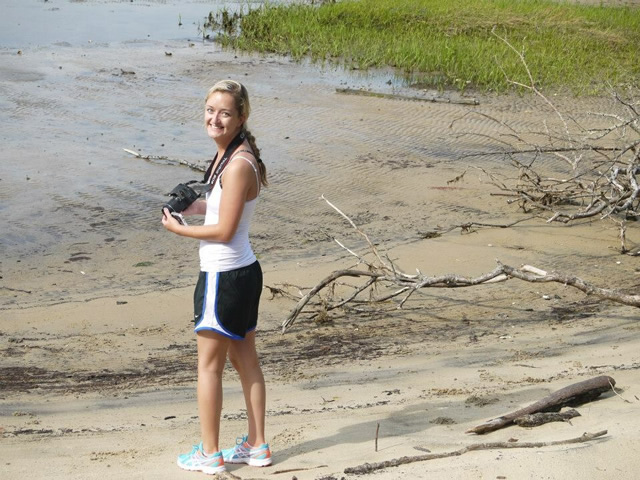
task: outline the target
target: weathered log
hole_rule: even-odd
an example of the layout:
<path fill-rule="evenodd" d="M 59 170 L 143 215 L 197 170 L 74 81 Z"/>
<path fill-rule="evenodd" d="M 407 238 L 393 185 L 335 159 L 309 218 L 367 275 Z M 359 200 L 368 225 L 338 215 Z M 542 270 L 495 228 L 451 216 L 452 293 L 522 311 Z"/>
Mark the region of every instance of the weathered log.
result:
<path fill-rule="evenodd" d="M 600 394 L 613 388 L 615 384 L 615 380 L 608 376 L 599 376 L 594 378 L 573 384 L 563 388 L 526 407 L 516 411 L 491 420 L 466 431 L 466 433 L 471 433 L 482 434 L 497 430 L 513 423 L 515 419 L 527 415 L 540 412 L 550 412 L 559 411 L 562 407 L 569 406 L 576 406 L 588 402 L 597 398 Z"/>
<path fill-rule="evenodd" d="M 513 420 L 515 424 L 522 427 L 534 427 L 553 422 L 566 422 L 575 417 L 580 416 L 580 413 L 574 409 L 569 409 L 563 412 L 541 412 L 522 416 Z"/>

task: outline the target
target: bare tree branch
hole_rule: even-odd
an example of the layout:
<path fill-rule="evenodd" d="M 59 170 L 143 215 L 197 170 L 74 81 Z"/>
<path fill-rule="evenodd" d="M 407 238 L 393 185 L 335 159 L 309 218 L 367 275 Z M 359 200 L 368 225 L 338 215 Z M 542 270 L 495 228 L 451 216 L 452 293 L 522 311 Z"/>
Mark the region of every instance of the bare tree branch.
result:
<path fill-rule="evenodd" d="M 472 278 L 454 274 L 428 276 L 421 273 L 413 274 L 405 274 L 390 260 L 383 261 L 371 241 L 346 214 L 329 202 L 323 196 L 322 198 L 337 211 L 360 233 L 366 238 L 369 248 L 373 250 L 379 263 L 365 261 L 362 256 L 341 245 L 358 258 L 359 263 L 366 263 L 368 270 L 347 269 L 335 271 L 322 280 L 299 300 L 282 325 L 282 333 L 286 332 L 293 324 L 298 316 L 312 299 L 327 287 L 335 288 L 336 281 L 343 277 L 366 278 L 365 283 L 354 290 L 347 298 L 335 302 L 331 309 L 341 307 L 355 300 L 358 295 L 375 286 L 382 286 L 394 290 L 377 298 L 370 293 L 367 303 L 371 304 L 389 301 L 405 293 L 405 297 L 396 306 L 400 309 L 412 294 L 423 288 L 456 288 L 477 286 L 513 278 L 534 283 L 546 283 L 553 282 L 578 289 L 586 294 L 631 306 L 640 307 L 640 295 L 630 295 L 615 289 L 603 288 L 592 284 L 578 277 L 558 272 L 547 272 L 538 268 L 526 265 L 518 268 L 503 264 L 498 261 L 495 269 L 487 273 Z M 326 301 L 322 308 L 327 311 Z"/>

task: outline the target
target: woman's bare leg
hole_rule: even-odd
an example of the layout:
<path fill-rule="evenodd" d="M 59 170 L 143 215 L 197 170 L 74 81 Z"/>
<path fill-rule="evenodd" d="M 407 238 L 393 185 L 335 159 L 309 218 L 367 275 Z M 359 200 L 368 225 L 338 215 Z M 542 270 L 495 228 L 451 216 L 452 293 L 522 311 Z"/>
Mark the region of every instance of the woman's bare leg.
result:
<path fill-rule="evenodd" d="M 259 362 L 255 344 L 255 330 L 246 335 L 244 340 L 234 340 L 230 342 L 229 351 L 229 358 L 240 377 L 247 410 L 248 422 L 248 443 L 255 446 L 265 443 L 265 435 L 266 390 L 263 374 Z"/>
<path fill-rule="evenodd" d="M 223 399 L 222 376 L 227 354 L 231 340 L 221 335 L 210 331 L 202 331 L 197 333 L 198 363 L 198 372 L 197 393 L 202 442 L 204 451 L 209 454 L 219 451 L 220 419 Z"/>

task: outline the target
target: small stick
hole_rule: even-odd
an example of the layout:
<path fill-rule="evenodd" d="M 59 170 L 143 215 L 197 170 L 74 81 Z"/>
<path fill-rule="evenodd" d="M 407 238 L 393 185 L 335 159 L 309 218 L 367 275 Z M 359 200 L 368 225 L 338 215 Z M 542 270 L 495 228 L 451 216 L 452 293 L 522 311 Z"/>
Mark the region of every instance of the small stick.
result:
<path fill-rule="evenodd" d="M 444 103 L 464 105 L 479 105 L 479 101 L 474 98 L 469 98 L 453 99 L 442 97 L 437 97 L 435 96 L 431 97 L 413 96 L 394 94 L 381 93 L 358 89 L 342 88 L 336 88 L 336 93 L 373 97 L 400 100 L 404 100 L 419 101 L 437 103 Z"/>
<path fill-rule="evenodd" d="M 285 473 L 289 473 L 299 471 L 304 471 L 327 467 L 327 465 L 317 465 L 319 466 L 311 467 L 307 467 L 293 468 L 282 470 L 278 470 L 272 473 L 273 475 Z"/>
<path fill-rule="evenodd" d="M 622 397 L 615 389 L 614 385 L 610 380 L 609 385 L 610 385 L 613 392 L 616 395 L 620 398 L 626 403 L 632 403 L 632 402 Z"/>
<path fill-rule="evenodd" d="M 378 449 L 378 439 L 380 424 L 378 423 L 377 425 L 375 439 L 375 450 L 377 453 Z"/>

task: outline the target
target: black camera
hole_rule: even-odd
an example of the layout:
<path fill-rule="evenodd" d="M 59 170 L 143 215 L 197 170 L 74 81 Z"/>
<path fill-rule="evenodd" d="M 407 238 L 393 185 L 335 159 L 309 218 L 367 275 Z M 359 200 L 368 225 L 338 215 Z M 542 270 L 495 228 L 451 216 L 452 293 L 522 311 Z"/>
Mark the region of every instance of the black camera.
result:
<path fill-rule="evenodd" d="M 187 208 L 196 200 L 201 196 L 201 192 L 189 186 L 192 182 L 185 183 L 187 184 L 182 183 L 177 185 L 168 195 L 172 197 L 167 203 L 163 205 L 162 209 L 167 208 L 172 215 L 183 212 Z"/>
<path fill-rule="evenodd" d="M 178 184 L 168 195 L 172 197 L 168 202 L 164 204 L 162 208 L 163 214 L 165 208 L 169 210 L 171 216 L 175 217 L 178 221 L 184 225 L 188 225 L 181 213 L 186 209 L 204 193 L 208 192 L 212 187 L 212 185 L 199 183 L 195 180 L 184 183 Z"/>

